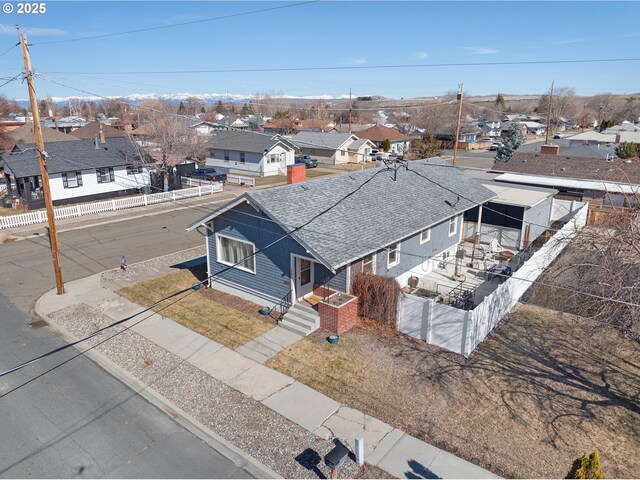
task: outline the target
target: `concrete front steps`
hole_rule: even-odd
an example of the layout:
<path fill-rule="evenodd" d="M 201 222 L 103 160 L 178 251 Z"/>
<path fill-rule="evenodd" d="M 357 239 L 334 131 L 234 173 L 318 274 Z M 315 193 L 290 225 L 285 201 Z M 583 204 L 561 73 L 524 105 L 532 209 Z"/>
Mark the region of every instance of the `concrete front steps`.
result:
<path fill-rule="evenodd" d="M 297 303 L 291 306 L 278 325 L 290 331 L 304 336 L 308 335 L 320 327 L 320 317 L 316 311 L 309 307 Z"/>

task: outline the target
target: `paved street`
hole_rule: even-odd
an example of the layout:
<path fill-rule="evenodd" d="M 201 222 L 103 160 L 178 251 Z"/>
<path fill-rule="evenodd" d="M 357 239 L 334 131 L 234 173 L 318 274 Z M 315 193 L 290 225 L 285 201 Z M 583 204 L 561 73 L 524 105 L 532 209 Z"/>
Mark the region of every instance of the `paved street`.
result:
<path fill-rule="evenodd" d="M 77 351 L 69 349 L 42 362 L 0 379 L 0 430 L 3 440 L 0 446 L 0 477 L 99 477 L 248 478 L 247 474 L 85 357 L 79 357 L 17 390 L 13 389 L 73 355 Z M 63 276 L 68 281 L 118 266 L 121 255 L 126 254 L 130 263 L 203 244 L 198 232 L 186 234 L 184 226 L 204 213 L 199 209 L 190 209 L 60 233 Z M 55 286 L 50 250 L 46 238 L 36 238 L 0 245 L 0 260 L 3 266 L 0 280 L 0 370 L 64 344 L 46 328 L 33 328 L 28 325 L 30 311 L 36 299 Z"/>

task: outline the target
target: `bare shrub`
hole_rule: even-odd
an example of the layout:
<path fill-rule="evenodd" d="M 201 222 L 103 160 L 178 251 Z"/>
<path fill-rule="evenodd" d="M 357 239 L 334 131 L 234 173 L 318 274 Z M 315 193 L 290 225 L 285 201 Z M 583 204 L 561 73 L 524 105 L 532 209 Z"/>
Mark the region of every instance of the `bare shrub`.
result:
<path fill-rule="evenodd" d="M 395 326 L 397 322 L 397 314 L 398 304 L 402 291 L 400 286 L 394 278 L 368 274 L 360 272 L 356 277 L 352 286 L 354 295 L 358 297 L 359 305 L 358 305 L 360 316 L 366 317 L 386 323 Z"/>

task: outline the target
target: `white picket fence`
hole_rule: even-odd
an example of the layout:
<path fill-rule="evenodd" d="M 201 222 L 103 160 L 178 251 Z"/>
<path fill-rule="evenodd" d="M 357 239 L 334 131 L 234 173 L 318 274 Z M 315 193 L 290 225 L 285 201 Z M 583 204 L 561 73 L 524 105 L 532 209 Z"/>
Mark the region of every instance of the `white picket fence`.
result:
<path fill-rule="evenodd" d="M 561 253 L 568 244 L 586 224 L 588 203 L 581 204 L 565 225 L 509 278 L 502 283 L 473 310 L 466 311 L 435 303 L 431 300 L 411 295 L 404 296 L 399 309 L 398 329 L 406 334 L 429 343 L 468 357 L 512 309 L 532 284 Z"/>
<path fill-rule="evenodd" d="M 227 182 L 235 184 L 248 186 L 253 187 L 255 186 L 255 177 L 235 175 L 227 175 Z"/>
<path fill-rule="evenodd" d="M 220 182 L 182 190 L 120 198 L 103 201 L 54 208 L 54 219 L 62 219 L 104 212 L 150 205 L 164 202 L 177 201 L 187 198 L 211 194 L 223 191 L 223 186 Z M 0 217 L 0 229 L 5 229 L 47 222 L 48 218 L 45 209 L 21 214 Z"/>

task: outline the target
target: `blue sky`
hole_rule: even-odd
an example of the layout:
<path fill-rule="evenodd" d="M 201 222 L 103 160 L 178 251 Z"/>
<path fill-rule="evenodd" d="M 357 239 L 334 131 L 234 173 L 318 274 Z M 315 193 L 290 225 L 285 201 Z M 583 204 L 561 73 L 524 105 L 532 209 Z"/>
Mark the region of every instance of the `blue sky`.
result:
<path fill-rule="evenodd" d="M 288 95 L 345 95 L 352 87 L 354 95 L 378 94 L 396 98 L 440 95 L 464 82 L 466 93 L 477 95 L 504 93 L 542 93 L 555 79 L 556 85 L 574 87 L 579 95 L 592 95 L 600 92 L 639 93 L 640 62 L 537 65 L 508 65 L 419 68 L 234 73 L 90 75 L 90 72 L 364 66 L 378 65 L 495 62 L 626 58 L 640 57 L 640 2 L 317 2 L 288 8 L 184 26 L 106 38 L 46 45 L 47 42 L 167 25 L 279 6 L 287 2 L 48 2 L 46 14 L 0 14 L 0 54 L 18 40 L 13 25 L 20 23 L 30 39 L 33 68 L 39 72 L 81 72 L 49 75 L 55 81 L 101 95 L 174 92 L 251 94 L 257 92 L 281 91 Z M 0 57 L 0 77 L 15 75 L 22 64 L 19 47 Z M 39 78 L 37 85 L 38 97 L 78 95 L 74 91 Z M 9 97 L 26 98 L 26 87 L 19 81 L 0 88 Z"/>

